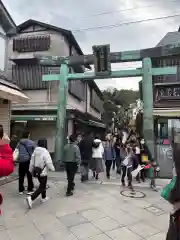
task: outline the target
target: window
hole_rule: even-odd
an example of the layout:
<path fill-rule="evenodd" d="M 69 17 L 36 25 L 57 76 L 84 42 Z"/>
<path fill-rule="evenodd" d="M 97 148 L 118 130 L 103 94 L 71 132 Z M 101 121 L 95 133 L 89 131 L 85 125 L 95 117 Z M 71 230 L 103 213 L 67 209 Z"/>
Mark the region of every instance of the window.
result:
<path fill-rule="evenodd" d="M 103 108 L 102 103 L 102 101 L 99 97 L 95 91 L 96 90 L 91 89 L 90 92 L 90 103 L 91 107 L 95 109 L 100 112 L 101 112 Z"/>
<path fill-rule="evenodd" d="M 5 59 L 6 55 L 5 57 L 6 49 L 6 41 L 0 34 L 0 70 L 4 71 L 5 65 Z"/>
<path fill-rule="evenodd" d="M 161 139 L 167 139 L 168 137 L 168 120 L 162 120 L 164 121 L 159 121 L 158 124 L 158 138 Z"/>
<path fill-rule="evenodd" d="M 17 38 L 13 39 L 13 51 L 22 52 L 32 52 L 41 51 L 45 51 L 49 50 L 50 46 L 50 36 L 45 36 L 41 35 L 43 36 L 37 36 L 33 37 L 31 36 L 23 38 Z"/>
<path fill-rule="evenodd" d="M 68 90 L 69 88 L 69 93 L 78 99 L 82 101 L 86 100 L 85 99 L 86 94 L 85 91 L 85 82 L 84 82 L 80 80 L 71 80 L 70 82 L 69 80 Z"/>

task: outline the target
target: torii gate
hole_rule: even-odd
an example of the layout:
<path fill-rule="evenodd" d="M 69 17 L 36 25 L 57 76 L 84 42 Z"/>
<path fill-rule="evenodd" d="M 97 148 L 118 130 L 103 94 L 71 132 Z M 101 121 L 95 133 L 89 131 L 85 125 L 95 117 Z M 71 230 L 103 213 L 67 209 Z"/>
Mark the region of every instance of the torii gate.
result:
<path fill-rule="evenodd" d="M 143 131 L 145 139 L 153 156 L 154 156 L 154 134 L 153 111 L 153 99 L 152 76 L 177 74 L 177 67 L 152 68 L 152 63 L 151 58 L 155 59 L 156 58 L 166 57 L 180 54 L 180 44 L 173 44 L 160 47 L 138 50 L 119 52 L 110 52 L 110 45 L 93 46 L 93 55 L 71 56 L 67 57 L 51 56 L 43 57 L 45 56 L 37 56 L 37 57 L 42 65 L 51 66 L 60 66 L 60 74 L 55 74 L 43 75 L 43 81 L 60 81 L 59 88 L 59 98 L 57 112 L 57 124 L 55 144 L 55 158 L 54 160 L 56 164 L 62 161 L 65 136 L 66 107 L 67 93 L 68 81 L 73 80 L 91 80 L 96 79 L 119 78 L 133 77 L 142 76 L 143 90 L 143 109 Z M 111 71 L 111 63 L 130 62 L 134 61 L 142 61 L 142 69 L 138 69 L 115 71 Z M 84 65 L 87 64 L 95 64 L 95 73 L 91 72 L 79 73 L 69 73 L 69 67 L 76 65 Z"/>

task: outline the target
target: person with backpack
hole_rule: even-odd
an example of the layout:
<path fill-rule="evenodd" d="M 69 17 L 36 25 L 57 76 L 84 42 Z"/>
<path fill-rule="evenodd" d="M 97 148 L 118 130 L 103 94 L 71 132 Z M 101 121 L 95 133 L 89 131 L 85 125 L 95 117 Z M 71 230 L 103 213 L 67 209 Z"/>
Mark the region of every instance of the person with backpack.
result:
<path fill-rule="evenodd" d="M 102 143 L 99 137 L 97 136 L 96 135 L 94 142 L 93 140 L 92 156 L 91 168 L 93 172 L 93 177 L 97 180 L 98 180 L 99 174 L 100 173 L 104 171 L 103 169 L 103 165 L 102 160 L 103 160 L 104 148 Z"/>
<path fill-rule="evenodd" d="M 30 134 L 28 131 L 24 131 L 22 135 L 22 139 L 19 142 L 15 150 L 16 154 L 16 158 L 18 158 L 19 166 L 19 194 L 21 195 L 25 192 L 24 183 L 25 176 L 27 176 L 28 186 L 27 190 L 29 195 L 33 193 L 34 186 L 33 182 L 32 175 L 29 171 L 29 167 L 32 154 L 33 153 L 36 146 L 36 145 L 33 141 L 28 138 L 30 138 Z M 18 155 L 17 153 L 18 151 Z"/>
<path fill-rule="evenodd" d="M 26 200 L 29 208 L 33 208 L 32 207 L 33 202 L 37 199 L 40 194 L 41 194 L 42 200 L 41 198 L 42 203 L 46 202 L 49 198 L 46 196 L 46 192 L 47 180 L 48 170 L 53 171 L 55 171 L 54 164 L 53 166 L 52 159 L 48 150 L 47 149 L 47 140 L 45 139 L 41 139 L 39 140 L 37 145 L 38 145 L 35 149 L 31 157 L 31 159 L 29 168 L 29 172 L 31 173 L 33 177 L 37 178 L 39 182 L 40 183 L 38 188 L 36 190 L 32 195 L 27 197 Z"/>

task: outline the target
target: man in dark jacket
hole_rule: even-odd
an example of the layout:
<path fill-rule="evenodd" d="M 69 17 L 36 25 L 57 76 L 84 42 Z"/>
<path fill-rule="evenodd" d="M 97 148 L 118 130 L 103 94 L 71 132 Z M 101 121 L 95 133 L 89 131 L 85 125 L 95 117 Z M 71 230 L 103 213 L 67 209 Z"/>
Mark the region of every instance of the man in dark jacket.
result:
<path fill-rule="evenodd" d="M 22 138 L 19 142 L 17 146 L 17 148 L 19 152 L 19 194 L 23 194 L 24 190 L 24 179 L 26 175 L 27 177 L 28 185 L 28 189 L 27 189 L 29 194 L 33 192 L 34 185 L 33 182 L 31 173 L 29 171 L 29 167 L 32 153 L 33 153 L 36 146 L 34 142 L 29 139 L 30 134 L 26 131 L 24 132 L 23 133 Z"/>
<path fill-rule="evenodd" d="M 68 182 L 67 190 L 66 195 L 67 196 L 71 196 L 73 195 L 73 191 L 75 187 L 74 178 L 81 160 L 81 158 L 79 148 L 76 143 L 76 137 L 73 135 L 72 134 L 69 138 L 69 142 L 64 148 L 64 161 L 66 169 L 67 176 Z"/>
<path fill-rule="evenodd" d="M 89 169 L 89 165 L 92 159 L 92 152 L 93 140 L 92 133 L 87 133 L 84 137 L 79 144 L 79 147 L 81 155 L 81 166 L 82 172 L 81 181 L 83 182 L 88 181 L 88 175 Z"/>

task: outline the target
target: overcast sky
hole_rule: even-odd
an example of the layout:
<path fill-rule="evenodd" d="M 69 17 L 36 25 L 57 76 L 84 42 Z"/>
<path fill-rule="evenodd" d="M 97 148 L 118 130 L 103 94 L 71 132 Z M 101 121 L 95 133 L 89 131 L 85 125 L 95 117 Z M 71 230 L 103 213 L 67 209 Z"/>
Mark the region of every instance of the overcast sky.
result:
<path fill-rule="evenodd" d="M 4 0 L 3 2 L 16 23 L 18 24 L 31 18 L 37 20 L 47 22 L 54 25 L 72 30 L 84 53 L 86 54 L 92 52 L 92 45 L 103 44 L 111 44 L 111 51 L 119 51 L 146 48 L 155 46 L 166 33 L 172 31 L 177 31 L 180 24 L 180 17 L 144 22 L 136 24 L 122 25 L 118 27 L 110 28 L 98 28 L 96 27 L 111 25 L 116 25 L 121 23 L 166 16 L 177 14 L 180 14 L 180 0 Z M 130 79 L 118 79 L 108 80 L 104 79 L 97 82 L 101 89 L 111 87 L 111 88 L 115 87 L 119 89 L 123 88 L 134 89 L 138 88 L 138 78 L 132 78 Z M 116 64 L 111 67 L 114 69 L 131 68 L 136 67 L 135 64 L 126 63 L 124 66 Z M 97 28 L 91 31 L 90 28 Z"/>

